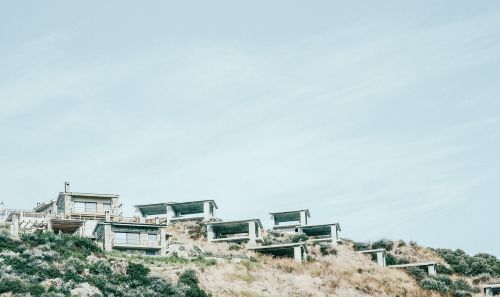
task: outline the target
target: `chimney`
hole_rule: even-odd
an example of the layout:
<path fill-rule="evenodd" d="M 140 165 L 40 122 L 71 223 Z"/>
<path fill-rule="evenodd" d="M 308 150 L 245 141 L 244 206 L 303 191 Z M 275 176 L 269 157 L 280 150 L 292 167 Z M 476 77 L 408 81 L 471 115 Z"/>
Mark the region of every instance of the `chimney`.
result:
<path fill-rule="evenodd" d="M 71 192 L 70 191 L 70 184 L 69 182 L 65 182 L 64 188 L 64 192 L 67 193 Z"/>

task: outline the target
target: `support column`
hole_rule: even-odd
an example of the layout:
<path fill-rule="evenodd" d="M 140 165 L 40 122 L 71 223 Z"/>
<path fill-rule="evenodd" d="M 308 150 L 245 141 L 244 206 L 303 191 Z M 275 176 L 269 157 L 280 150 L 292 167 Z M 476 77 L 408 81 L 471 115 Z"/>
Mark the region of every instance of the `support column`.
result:
<path fill-rule="evenodd" d="M 161 228 L 160 231 L 160 244 L 161 248 L 160 251 L 160 256 L 166 256 L 167 252 L 168 244 L 166 237 L 166 228 Z"/>
<path fill-rule="evenodd" d="M 212 218 L 212 216 L 210 210 L 210 201 L 205 201 L 203 205 L 204 209 L 204 219 L 207 219 L 205 220 Z"/>
<path fill-rule="evenodd" d="M 338 232 L 337 225 L 332 225 L 331 228 L 331 232 L 332 246 L 338 246 Z"/>
<path fill-rule="evenodd" d="M 306 211 L 301 211 L 300 214 L 300 222 L 301 226 L 307 226 L 308 222 L 307 223 L 307 218 Z"/>
<path fill-rule="evenodd" d="M 272 228 L 274 229 L 274 226 L 278 225 L 276 223 L 276 222 L 275 218 L 273 214 L 270 215 L 270 220 Z"/>
<path fill-rule="evenodd" d="M 104 240 L 104 244 L 103 245 L 104 251 L 111 252 L 112 250 L 113 245 L 113 241 L 114 237 L 111 230 L 111 225 L 109 224 L 104 224 L 104 232 L 103 236 Z"/>
<path fill-rule="evenodd" d="M 169 205 L 168 206 L 167 204 L 166 209 L 167 225 L 171 223 L 171 219 L 175 217 L 175 212 L 173 208 Z"/>
<path fill-rule="evenodd" d="M 429 265 L 428 268 L 428 275 L 431 276 L 437 276 L 437 271 L 436 266 L 438 265 Z"/>
<path fill-rule="evenodd" d="M 294 258 L 295 262 L 301 263 L 302 261 L 303 256 L 302 253 L 302 248 L 301 246 L 298 246 L 294 247 Z"/>
<path fill-rule="evenodd" d="M 211 225 L 207 225 L 207 239 L 210 243 L 211 242 L 215 239 L 215 234 L 213 230 L 213 226 Z"/>
<path fill-rule="evenodd" d="M 256 231 L 256 222 L 254 221 L 250 221 L 248 222 L 249 234 L 249 240 L 248 245 L 250 245 L 254 246 L 257 244 L 256 240 L 257 236 Z"/>
<path fill-rule="evenodd" d="M 386 259 L 385 252 L 381 251 L 376 253 L 377 260 L 377 264 L 382 267 L 386 267 Z"/>
<path fill-rule="evenodd" d="M 48 232 L 52 231 L 52 218 L 49 217 L 47 220 L 47 231 L 50 231 Z"/>
<path fill-rule="evenodd" d="M 15 238 L 19 238 L 19 218 L 17 214 L 13 214 L 12 221 L 11 235 Z"/>
<path fill-rule="evenodd" d="M 493 291 L 493 289 L 491 288 L 485 288 L 485 295 L 488 296 L 494 296 Z"/>

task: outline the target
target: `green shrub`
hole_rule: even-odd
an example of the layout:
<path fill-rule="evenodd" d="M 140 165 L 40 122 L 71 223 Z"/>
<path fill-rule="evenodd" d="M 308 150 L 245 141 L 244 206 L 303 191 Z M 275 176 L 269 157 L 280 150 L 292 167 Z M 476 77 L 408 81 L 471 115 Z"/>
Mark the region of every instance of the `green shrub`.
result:
<path fill-rule="evenodd" d="M 394 242 L 386 239 L 382 239 L 373 243 L 372 246 L 373 249 L 385 249 L 388 251 L 392 250 L 394 246 Z"/>
<path fill-rule="evenodd" d="M 410 267 L 405 271 L 407 271 L 409 275 L 419 282 L 427 278 L 427 272 L 422 269 L 418 267 Z"/>
<path fill-rule="evenodd" d="M 8 236 L 3 234 L 0 234 L 0 251 L 12 251 L 18 253 L 22 253 L 25 249 L 24 245 L 20 242 L 14 240 Z"/>
<path fill-rule="evenodd" d="M 386 262 L 387 266 L 396 265 L 397 263 L 397 259 L 393 254 L 389 253 L 387 253 L 386 256 Z"/>
<path fill-rule="evenodd" d="M 433 278 L 427 278 L 423 280 L 422 280 L 420 284 L 422 288 L 429 290 L 435 291 L 441 293 L 448 293 L 450 289 L 445 283 L 437 280 Z"/>
<path fill-rule="evenodd" d="M 302 234 L 296 234 L 292 235 L 290 239 L 292 243 L 304 242 L 308 240 L 309 238 L 306 234 L 300 233 Z"/>
<path fill-rule="evenodd" d="M 448 275 L 452 275 L 454 271 L 449 267 L 445 265 L 438 265 L 437 268 L 437 273 L 440 274 Z"/>
<path fill-rule="evenodd" d="M 454 291 L 452 294 L 453 297 L 471 297 L 473 296 L 471 292 L 463 291 Z"/>
<path fill-rule="evenodd" d="M 109 276 L 112 274 L 112 270 L 110 264 L 106 262 L 102 261 L 98 261 L 90 265 L 89 270 L 90 273 L 98 275 Z"/>
<path fill-rule="evenodd" d="M 179 276 L 179 283 L 192 287 L 193 286 L 197 286 L 198 284 L 198 279 L 195 271 L 191 269 L 189 269 L 185 271 Z"/>
<path fill-rule="evenodd" d="M 39 284 L 33 284 L 28 286 L 26 291 L 31 294 L 31 295 L 36 297 L 41 296 L 45 293 L 45 290 L 43 286 Z"/>
<path fill-rule="evenodd" d="M 188 297 L 208 297 L 212 296 L 210 295 L 205 292 L 200 288 L 197 286 L 192 286 L 194 287 L 189 287 L 189 288 L 186 292 L 185 296 Z"/>
<path fill-rule="evenodd" d="M 337 250 L 331 246 L 331 244 L 326 243 L 322 243 L 318 246 L 320 246 L 320 251 L 323 256 L 332 255 L 337 255 Z"/>
<path fill-rule="evenodd" d="M 25 293 L 26 291 L 26 287 L 22 281 L 18 279 L 0 279 L 0 294 L 7 293 L 15 293 L 13 294 L 20 293 Z"/>
<path fill-rule="evenodd" d="M 454 251 L 449 249 L 436 249 L 435 252 L 443 258 L 450 266 L 452 271 L 457 274 L 467 276 L 475 276 L 487 273 L 496 276 L 500 276 L 500 261 L 494 256 L 489 254 L 483 253 L 478 254 L 472 257 L 468 255 L 462 250 L 458 249 Z"/>
<path fill-rule="evenodd" d="M 367 250 L 371 249 L 371 244 L 363 242 L 354 242 L 353 245 L 355 251 L 360 251 Z"/>
<path fill-rule="evenodd" d="M 463 279 L 458 279 L 453 282 L 453 289 L 459 291 L 463 291 L 472 292 L 473 290 L 473 289 L 467 281 Z"/>
<path fill-rule="evenodd" d="M 142 264 L 138 263 L 134 263 L 130 262 L 127 268 L 127 273 L 129 281 L 130 286 L 132 287 L 136 287 L 148 284 L 149 280 L 148 276 L 149 276 L 150 269 Z"/>
<path fill-rule="evenodd" d="M 449 276 L 445 275 L 439 275 L 435 277 L 436 280 L 442 282 L 447 286 L 451 288 L 453 287 L 453 281 Z"/>

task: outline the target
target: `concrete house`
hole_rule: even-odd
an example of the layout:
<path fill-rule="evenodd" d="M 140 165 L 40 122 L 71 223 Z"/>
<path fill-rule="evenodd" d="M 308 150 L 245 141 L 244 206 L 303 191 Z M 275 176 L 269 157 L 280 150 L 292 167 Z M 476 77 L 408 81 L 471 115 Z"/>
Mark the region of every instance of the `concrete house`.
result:
<path fill-rule="evenodd" d="M 486 295 L 487 296 L 500 296 L 500 284 L 490 284 L 486 285 L 483 285 L 481 288 L 482 293 Z"/>
<path fill-rule="evenodd" d="M 271 225 L 273 230 L 277 231 L 286 232 L 297 232 L 296 228 L 299 226 L 304 226 L 308 225 L 308 220 L 310 217 L 310 213 L 308 209 L 302 209 L 304 210 L 299 210 L 276 212 L 270 213 Z"/>
<path fill-rule="evenodd" d="M 107 221 L 98 223 L 93 233 L 96 240 L 102 247 L 106 251 L 121 251 L 129 253 L 137 253 L 154 256 L 165 256 L 169 243 L 170 236 L 166 231 L 166 226 L 159 224 L 136 223 L 130 222 L 118 222 Z"/>
<path fill-rule="evenodd" d="M 157 217 L 169 224 L 182 221 L 196 221 L 209 220 L 215 218 L 215 211 L 218 207 L 214 200 L 198 200 L 200 201 L 178 202 L 172 202 L 152 204 L 137 205 L 135 206 L 136 212 L 140 213 L 141 220 L 146 221 Z"/>
<path fill-rule="evenodd" d="M 307 260 L 308 254 L 307 247 L 305 243 L 292 243 L 288 244 L 280 244 L 265 246 L 251 247 L 247 249 L 258 253 L 270 255 L 274 257 L 282 257 L 293 258 L 296 262 L 301 263 Z"/>
<path fill-rule="evenodd" d="M 207 222 L 207 240 L 210 242 L 231 242 L 240 244 L 242 243 L 246 243 L 251 246 L 255 245 L 259 242 L 262 242 L 262 233 L 263 227 L 261 221 L 258 219 L 252 219 L 248 220 L 229 221 L 221 222 Z"/>
<path fill-rule="evenodd" d="M 331 224 L 311 225 L 301 226 L 297 226 L 296 229 L 297 233 L 303 233 L 309 237 L 309 241 L 313 243 L 324 242 L 329 242 L 334 246 L 338 245 L 341 241 L 339 237 L 339 232 L 341 231 L 340 224 L 336 223 Z"/>
<path fill-rule="evenodd" d="M 85 193 L 71 192 L 69 182 L 65 182 L 64 192 L 60 192 L 56 202 L 58 215 L 60 218 L 75 219 L 85 219 L 104 220 L 107 212 L 112 217 L 120 215 L 121 204 L 119 200 L 119 195 L 115 194 L 103 194 Z"/>
<path fill-rule="evenodd" d="M 421 263 L 413 263 L 397 265 L 391 265 L 386 267 L 393 268 L 395 268 L 404 269 L 412 267 L 417 267 L 422 269 L 426 271 L 429 276 L 437 276 L 437 267 L 438 263 L 436 262 L 425 262 Z"/>

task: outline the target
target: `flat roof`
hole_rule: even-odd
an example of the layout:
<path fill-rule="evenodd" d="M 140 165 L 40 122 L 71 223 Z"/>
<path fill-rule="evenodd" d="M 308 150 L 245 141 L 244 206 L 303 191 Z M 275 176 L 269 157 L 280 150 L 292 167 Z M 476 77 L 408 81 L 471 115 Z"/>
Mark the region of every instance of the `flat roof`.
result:
<path fill-rule="evenodd" d="M 168 202 L 165 204 L 172 206 L 180 205 L 191 204 L 206 202 L 212 202 L 216 209 L 217 208 L 218 210 L 218 207 L 216 203 L 215 204 L 215 200 L 211 199 L 209 199 L 205 200 L 190 201 L 182 202 Z"/>
<path fill-rule="evenodd" d="M 248 220 L 243 220 L 227 221 L 211 222 L 207 222 L 206 225 L 219 226 L 227 226 L 236 225 L 245 224 L 249 222 L 253 221 L 257 222 L 258 226 L 262 228 L 263 228 L 263 226 L 260 220 L 261 219 L 246 219 Z"/>
<path fill-rule="evenodd" d="M 435 262 L 424 262 L 420 263 L 410 263 L 408 264 L 392 265 L 386 267 L 397 268 L 416 267 L 421 266 L 427 266 L 436 265 L 439 263 Z"/>
<path fill-rule="evenodd" d="M 214 200 L 208 199 L 210 200 L 203 200 L 180 202 L 168 202 L 148 204 L 136 205 L 134 207 L 139 210 L 142 214 L 151 215 L 166 214 L 166 207 L 171 206 L 176 211 L 182 214 L 188 214 L 203 213 L 204 210 L 203 205 L 204 202 L 208 202 L 212 203 L 215 208 L 218 209 L 218 207 Z"/>
<path fill-rule="evenodd" d="M 355 252 L 362 253 L 372 253 L 383 252 L 387 252 L 387 250 L 382 248 L 380 249 L 373 249 L 365 250 L 357 251 Z"/>
<path fill-rule="evenodd" d="M 273 218 L 274 216 L 274 220 L 280 222 L 299 221 L 300 219 L 300 213 L 302 212 L 306 212 L 306 216 L 310 218 L 310 213 L 308 209 L 303 209 L 299 210 L 286 211 L 278 212 L 273 212 L 269 213 Z"/>
<path fill-rule="evenodd" d="M 486 285 L 482 285 L 481 288 L 487 288 L 494 289 L 498 289 L 500 288 L 500 284 L 490 284 Z"/>
<path fill-rule="evenodd" d="M 61 196 L 65 195 L 81 197 L 104 198 L 119 198 L 119 194 L 104 194 L 90 193 L 72 192 L 60 192 L 59 195 Z"/>
<path fill-rule="evenodd" d="M 291 210 L 275 212 L 270 212 L 269 214 L 273 215 L 278 214 L 297 213 L 299 213 L 303 211 L 307 211 L 305 212 L 309 215 L 308 216 L 310 215 L 309 209 L 300 209 L 298 210 Z"/>
<path fill-rule="evenodd" d="M 156 224 L 144 223 L 126 222 L 99 222 L 98 225 L 108 224 L 112 225 L 123 226 L 127 226 L 146 227 L 154 227 L 161 228 L 167 226 L 164 224 Z"/>
<path fill-rule="evenodd" d="M 340 224 L 338 223 L 333 223 L 329 224 L 317 224 L 315 225 L 297 226 L 298 229 L 319 229 L 327 227 L 328 228 L 332 226 L 338 226 L 338 228 L 341 232 Z"/>

